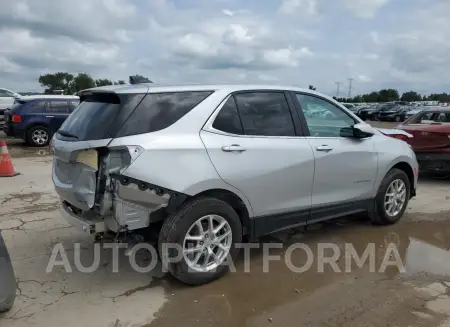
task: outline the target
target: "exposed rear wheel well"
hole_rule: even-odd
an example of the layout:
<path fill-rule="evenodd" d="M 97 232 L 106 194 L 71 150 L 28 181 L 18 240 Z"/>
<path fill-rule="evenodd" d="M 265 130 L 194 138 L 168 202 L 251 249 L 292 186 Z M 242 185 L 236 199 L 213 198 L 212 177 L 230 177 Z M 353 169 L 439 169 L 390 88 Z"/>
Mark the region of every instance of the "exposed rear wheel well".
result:
<path fill-rule="evenodd" d="M 408 163 L 404 162 L 400 162 L 395 165 L 391 168 L 396 168 L 401 170 L 405 172 L 408 177 L 410 184 L 411 190 L 411 194 L 414 195 L 413 193 L 415 192 L 414 187 L 414 173 L 412 168 Z"/>
<path fill-rule="evenodd" d="M 227 190 L 221 189 L 212 189 L 197 194 L 194 197 L 204 196 L 216 198 L 221 200 L 227 203 L 235 210 L 239 217 L 243 226 L 244 234 L 245 234 L 249 231 L 250 225 L 249 212 L 243 200 L 239 196 L 232 192 Z"/>

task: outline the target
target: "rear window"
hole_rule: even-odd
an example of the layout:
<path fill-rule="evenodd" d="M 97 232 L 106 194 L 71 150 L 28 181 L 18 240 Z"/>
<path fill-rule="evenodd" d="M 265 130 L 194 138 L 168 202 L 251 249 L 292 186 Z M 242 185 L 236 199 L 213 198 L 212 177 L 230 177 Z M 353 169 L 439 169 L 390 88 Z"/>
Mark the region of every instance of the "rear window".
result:
<path fill-rule="evenodd" d="M 81 103 L 65 121 L 55 137 L 69 141 L 79 141 L 105 139 L 139 134 L 157 131 L 165 128 L 173 124 L 210 95 L 212 91 L 202 91 L 200 92 L 178 92 L 164 93 L 134 94 L 95 93 L 81 98 Z"/>

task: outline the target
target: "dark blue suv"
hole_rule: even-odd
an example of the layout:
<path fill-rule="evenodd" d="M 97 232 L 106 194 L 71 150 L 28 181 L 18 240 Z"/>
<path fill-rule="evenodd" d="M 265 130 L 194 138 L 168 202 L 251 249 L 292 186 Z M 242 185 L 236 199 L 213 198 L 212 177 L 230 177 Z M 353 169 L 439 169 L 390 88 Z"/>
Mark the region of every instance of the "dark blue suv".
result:
<path fill-rule="evenodd" d="M 5 110 L 5 123 L 3 129 L 7 136 L 22 138 L 29 144 L 35 146 L 46 146 L 55 132 L 56 132 L 65 120 L 79 103 L 79 98 L 75 96 L 25 96 L 15 100 L 15 102 L 11 109 Z"/>

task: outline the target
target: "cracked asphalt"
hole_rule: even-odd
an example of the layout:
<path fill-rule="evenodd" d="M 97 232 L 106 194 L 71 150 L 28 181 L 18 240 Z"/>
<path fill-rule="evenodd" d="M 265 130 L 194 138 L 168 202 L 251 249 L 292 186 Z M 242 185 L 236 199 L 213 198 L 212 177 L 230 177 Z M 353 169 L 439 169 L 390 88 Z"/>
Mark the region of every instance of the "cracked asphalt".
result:
<path fill-rule="evenodd" d="M 10 252 L 17 279 L 17 297 L 15 305 L 9 313 L 0 315 L 0 325 L 9 327 L 36 326 L 56 327 L 63 326 L 147 326 L 299 326 L 396 326 L 400 327 L 415 326 L 450 327 L 450 181 L 426 179 L 420 181 L 417 197 L 412 200 L 402 221 L 394 226 L 376 227 L 366 222 L 351 218 L 313 226 L 306 231 L 302 229 L 275 234 L 260 241 L 267 243 L 283 243 L 283 248 L 273 250 L 274 255 L 285 256 L 290 245 L 301 242 L 310 246 L 317 255 L 317 244 L 324 242 L 342 247 L 349 243 L 358 251 L 363 251 L 368 244 L 374 244 L 377 255 L 376 268 L 385 254 L 389 243 L 396 243 L 405 271 L 390 266 L 385 270 L 369 271 L 369 266 L 356 267 L 349 272 L 311 269 L 302 273 L 296 273 L 288 269 L 284 261 L 271 261 L 269 273 L 263 272 L 263 257 L 260 249 L 252 250 L 249 260 L 251 271 L 245 272 L 246 262 L 242 254 L 236 264 L 236 271 L 211 284 L 200 287 L 187 287 L 179 284 L 163 272 L 159 263 L 151 272 L 142 273 L 134 270 L 128 257 L 119 251 L 117 267 L 113 263 L 113 249 L 98 247 L 91 238 L 70 227 L 59 215 L 58 200 L 51 182 L 51 156 L 32 153 L 25 156 L 13 155 L 13 163 L 20 176 L 0 180 L 0 228 Z M 68 259 L 70 271 L 60 261 L 48 272 L 53 252 L 60 245 Z M 137 252 L 136 261 L 142 268 L 152 260 L 150 254 Z M 292 261 L 297 267 L 306 261 L 305 255 L 299 251 L 292 254 Z M 88 268 L 94 261 L 99 250 L 98 268 L 91 272 L 82 272 L 78 267 Z M 338 267 L 343 268 L 344 260 L 338 259 Z"/>

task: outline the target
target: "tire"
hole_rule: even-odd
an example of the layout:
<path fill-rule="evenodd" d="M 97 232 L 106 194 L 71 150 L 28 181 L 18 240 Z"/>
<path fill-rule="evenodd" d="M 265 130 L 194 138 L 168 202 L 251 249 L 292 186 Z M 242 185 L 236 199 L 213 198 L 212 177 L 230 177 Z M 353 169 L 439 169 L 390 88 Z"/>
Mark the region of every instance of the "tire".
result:
<path fill-rule="evenodd" d="M 380 186 L 376 197 L 374 201 L 373 206 L 369 211 L 369 215 L 374 224 L 389 225 L 398 222 L 403 215 L 407 207 L 410 197 L 410 183 L 408 177 L 405 172 L 399 169 L 393 168 L 387 173 L 382 182 Z M 385 199 L 389 188 L 393 182 L 398 180 L 404 183 L 405 191 L 405 198 L 403 203 L 401 207 L 394 215 L 390 215 L 385 207 Z"/>
<path fill-rule="evenodd" d="M 27 132 L 27 135 L 26 140 L 29 145 L 37 147 L 42 147 L 48 145 L 48 144 L 50 140 L 50 134 L 48 128 L 47 128 L 43 126 L 34 126 L 30 128 L 29 128 Z"/>
<path fill-rule="evenodd" d="M 395 118 L 395 122 L 401 122 L 402 120 L 400 116 L 396 116 Z"/>
<path fill-rule="evenodd" d="M 193 200 L 185 204 L 176 212 L 167 218 L 163 225 L 159 236 L 158 245 L 158 250 L 164 266 L 175 278 L 184 283 L 190 285 L 199 285 L 206 284 L 218 279 L 228 272 L 229 268 L 226 261 L 233 260 L 237 257 L 239 250 L 235 244 L 242 242 L 242 225 L 238 215 L 234 209 L 224 201 L 209 197 L 202 197 Z M 191 268 L 184 257 L 176 262 L 170 262 L 179 254 L 176 248 L 166 248 L 164 244 L 175 244 L 182 247 L 185 245 L 185 238 L 187 234 L 197 220 L 208 215 L 218 215 L 226 221 L 231 231 L 231 246 L 229 252 L 228 259 L 222 262 L 212 271 L 197 271 Z"/>
<path fill-rule="evenodd" d="M 0 280 L 2 284 L 0 287 L 0 314 L 8 311 L 12 308 L 15 301 L 16 295 L 16 281 L 14 271 L 9 254 L 8 250 L 2 236 L 0 231 Z"/>

